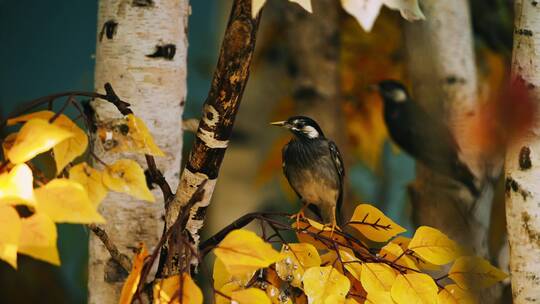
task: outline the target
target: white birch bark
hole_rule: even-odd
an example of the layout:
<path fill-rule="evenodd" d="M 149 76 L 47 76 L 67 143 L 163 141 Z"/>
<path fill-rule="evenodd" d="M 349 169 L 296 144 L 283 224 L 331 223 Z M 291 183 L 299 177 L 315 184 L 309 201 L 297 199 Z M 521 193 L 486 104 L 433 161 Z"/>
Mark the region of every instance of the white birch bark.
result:
<path fill-rule="evenodd" d="M 166 156 L 156 158 L 157 166 L 170 184 L 172 189 L 176 189 L 179 177 L 182 140 L 181 119 L 186 93 L 187 22 L 189 13 L 188 0 L 99 0 L 95 78 L 95 89 L 102 93 L 104 84 L 109 81 L 120 98 L 130 103 L 135 114 L 145 121 L 160 148 L 165 152 Z M 164 211 L 163 198 L 158 189 L 155 189 L 156 203 L 142 202 L 123 194 L 111 194 L 102 202 L 100 210 L 107 220 L 104 228 L 122 253 L 131 254 L 139 242 L 144 242 L 150 250 L 155 246 L 163 231 L 163 219 Z M 89 303 L 117 303 L 124 277 L 118 273 L 118 268 L 111 263 L 110 255 L 97 237 L 90 235 L 89 288 Z M 96 111 L 99 124 L 121 116 L 115 108 L 103 101 L 96 101 L 93 105 Z M 98 138 L 94 143 L 96 154 L 109 164 L 120 158 L 134 158 L 132 154 L 114 154 L 105 152 Z M 135 159 L 146 169 L 144 157 L 138 155 Z"/>
<path fill-rule="evenodd" d="M 513 303 L 517 304 L 526 303 L 538 303 L 540 299 L 540 168 L 540 153 L 540 128 L 539 123 L 540 117 L 536 117 L 537 123 L 527 135 L 513 143 L 507 151 L 506 162 L 506 207 L 507 225 L 510 247 L 510 266 Z M 514 42 L 512 70 L 515 77 L 521 77 L 528 83 L 528 87 L 532 88 L 531 95 L 537 103 L 540 99 L 540 6 L 534 1 L 517 0 L 515 4 L 515 19 Z"/>
<path fill-rule="evenodd" d="M 469 4 L 467 0 L 440 1 L 436 0 L 422 0 L 421 4 L 427 20 L 407 24 L 405 32 L 408 56 L 408 70 L 414 86 L 412 97 L 433 115 L 445 121 L 452 130 L 461 150 L 460 157 L 478 177 L 483 170 L 481 160 L 474 144 L 465 142 L 465 120 L 477 115 L 475 106 L 477 102 L 477 82 Z M 492 189 L 485 189 L 477 202 L 474 215 L 468 213 L 475 202 L 471 195 L 459 183 L 437 174 L 419 164 L 417 178 L 411 189 L 414 218 L 417 224 L 433 226 L 440 229 L 463 245 L 473 248 L 478 255 L 488 256 L 487 243 L 492 193 Z M 434 142 L 424 144 L 438 144 Z"/>

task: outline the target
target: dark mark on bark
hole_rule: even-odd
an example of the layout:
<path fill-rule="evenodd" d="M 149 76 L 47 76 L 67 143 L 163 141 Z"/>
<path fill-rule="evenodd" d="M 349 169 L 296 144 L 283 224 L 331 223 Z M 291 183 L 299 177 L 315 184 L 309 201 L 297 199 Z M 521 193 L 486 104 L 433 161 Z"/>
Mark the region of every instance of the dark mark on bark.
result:
<path fill-rule="evenodd" d="M 536 7 L 538 4 L 538 2 L 536 1 L 532 1 L 531 4 Z"/>
<path fill-rule="evenodd" d="M 154 6 L 154 1 L 150 0 L 133 0 L 132 5 L 132 6 L 137 7 L 150 7 Z"/>
<path fill-rule="evenodd" d="M 515 32 L 517 35 L 521 35 L 531 37 L 533 36 L 533 31 L 528 29 L 516 29 Z"/>
<path fill-rule="evenodd" d="M 508 176 L 505 182 L 505 186 L 506 194 L 509 195 L 511 190 L 512 191 L 521 194 L 523 200 L 527 200 L 527 198 L 531 195 L 530 192 L 522 188 L 517 181 L 515 181 L 512 177 Z"/>
<path fill-rule="evenodd" d="M 106 263 L 104 271 L 104 280 L 107 282 L 112 283 L 123 282 L 127 278 L 128 274 L 114 259 L 110 258 L 109 258 Z"/>
<path fill-rule="evenodd" d="M 540 233 L 533 228 L 535 227 L 531 227 L 531 219 L 530 215 L 526 212 L 522 212 L 521 216 L 523 223 L 523 228 L 527 234 L 529 239 L 531 243 L 535 243 L 537 247 L 540 247 Z"/>
<path fill-rule="evenodd" d="M 532 166 L 532 162 L 530 156 L 531 151 L 529 147 L 525 146 L 523 146 L 520 151 L 519 156 L 519 166 L 521 170 L 526 170 L 531 168 Z"/>
<path fill-rule="evenodd" d="M 450 85 L 458 84 L 465 84 L 466 82 L 466 80 L 464 78 L 453 75 L 452 75 L 450 76 L 449 76 L 445 79 L 446 83 Z"/>
<path fill-rule="evenodd" d="M 173 44 L 166 44 L 164 45 L 156 45 L 156 48 L 154 53 L 147 55 L 146 56 L 146 57 L 153 58 L 163 58 L 168 60 L 172 60 L 174 58 L 176 51 L 176 46 Z"/>
<path fill-rule="evenodd" d="M 116 33 L 118 25 L 118 23 L 113 20 L 108 20 L 110 21 L 105 22 L 100 32 L 99 39 L 100 43 L 103 39 L 104 34 L 109 40 L 113 39 L 113 38 Z"/>

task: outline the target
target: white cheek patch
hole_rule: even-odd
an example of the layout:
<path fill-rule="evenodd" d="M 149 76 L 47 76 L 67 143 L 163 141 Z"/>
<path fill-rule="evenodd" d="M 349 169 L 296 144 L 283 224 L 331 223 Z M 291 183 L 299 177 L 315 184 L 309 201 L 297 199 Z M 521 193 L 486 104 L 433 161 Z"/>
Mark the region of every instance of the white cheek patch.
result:
<path fill-rule="evenodd" d="M 405 92 L 401 90 L 395 90 L 392 92 L 394 101 L 399 102 L 405 102 L 407 100 L 407 96 Z"/>
<path fill-rule="evenodd" d="M 319 137 L 319 133 L 314 127 L 310 126 L 304 126 L 302 129 L 302 133 L 306 134 L 308 138 L 315 138 Z"/>

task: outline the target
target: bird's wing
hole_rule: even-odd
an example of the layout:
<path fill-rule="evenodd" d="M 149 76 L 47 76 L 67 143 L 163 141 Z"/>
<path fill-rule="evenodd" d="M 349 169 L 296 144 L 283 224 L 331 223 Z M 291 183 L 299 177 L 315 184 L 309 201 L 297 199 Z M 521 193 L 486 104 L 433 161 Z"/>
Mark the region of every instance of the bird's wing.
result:
<path fill-rule="evenodd" d="M 336 213 L 337 211 L 336 219 L 339 224 L 340 220 L 341 209 L 343 197 L 343 188 L 345 172 L 344 163 L 338 148 L 336 144 L 332 141 L 329 141 L 329 146 L 331 157 L 339 176 L 339 192 L 338 199 L 336 205 Z"/>

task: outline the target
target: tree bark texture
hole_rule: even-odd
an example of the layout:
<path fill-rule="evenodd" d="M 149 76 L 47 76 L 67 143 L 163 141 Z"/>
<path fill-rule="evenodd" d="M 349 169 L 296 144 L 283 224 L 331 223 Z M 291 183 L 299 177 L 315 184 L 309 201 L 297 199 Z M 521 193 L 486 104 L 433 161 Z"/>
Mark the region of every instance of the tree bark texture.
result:
<path fill-rule="evenodd" d="M 189 6 L 187 0 L 99 0 L 95 78 L 95 89 L 102 92 L 105 82 L 111 83 L 119 97 L 129 102 L 134 113 L 145 121 L 160 148 L 166 153 L 166 157 L 157 157 L 156 163 L 174 190 L 178 181 L 182 146 L 182 132 L 180 125 L 186 93 L 187 25 Z M 139 242 L 144 242 L 150 250 L 157 242 L 163 231 L 163 197 L 156 188 L 156 203 L 141 202 L 124 194 L 112 193 L 101 203 L 100 211 L 108 221 L 103 227 L 121 252 L 131 254 Z M 89 289 L 89 303 L 117 303 L 125 275 L 112 260 L 109 253 L 97 237 L 90 234 Z M 107 148 L 96 135 L 94 142 L 94 152 L 109 165 L 119 158 L 134 158 L 145 168 L 144 156 L 136 156 L 128 153 L 116 154 L 107 152 Z M 104 124 L 122 116 L 114 106 L 104 101 L 96 101 L 92 104 L 96 112 L 97 124 Z"/>
<path fill-rule="evenodd" d="M 506 206 L 507 229 L 510 246 L 510 266 L 513 303 L 519 304 L 526 303 L 539 303 L 540 297 L 540 169 L 538 165 L 540 161 L 540 129 L 539 125 L 540 117 L 536 116 L 536 123 L 527 135 L 515 141 L 507 151 L 505 164 Z M 514 77 L 521 77 L 527 84 L 534 102 L 538 104 L 540 96 L 540 6 L 536 1 L 518 0 L 515 3 L 515 17 L 514 40 L 512 69 Z"/>
<path fill-rule="evenodd" d="M 199 231 L 203 225 L 206 213 L 217 179 L 220 167 L 229 141 L 236 116 L 249 75 L 249 69 L 254 51 L 259 18 L 253 19 L 251 15 L 251 0 L 235 0 L 233 5 L 221 48 L 216 70 L 214 74 L 209 93 L 203 107 L 203 111 L 192 150 L 181 177 L 175 199 L 168 204 L 166 210 L 166 227 L 170 227 L 177 219 L 182 208 L 191 198 L 199 186 L 204 182 L 204 195 L 202 199 L 194 204 L 190 211 L 189 219 L 185 228 L 189 231 L 192 243 L 196 249 L 199 242 Z M 197 260 L 187 261 L 183 253 L 182 244 L 176 243 L 172 237 L 161 253 L 164 263 L 160 276 L 167 277 L 178 273 L 186 266 L 181 264 L 191 262 L 197 265 Z"/>

